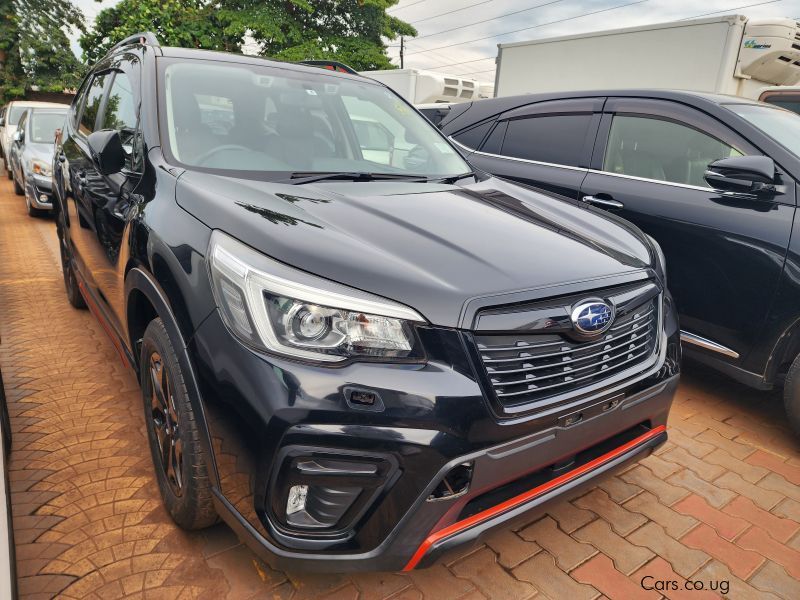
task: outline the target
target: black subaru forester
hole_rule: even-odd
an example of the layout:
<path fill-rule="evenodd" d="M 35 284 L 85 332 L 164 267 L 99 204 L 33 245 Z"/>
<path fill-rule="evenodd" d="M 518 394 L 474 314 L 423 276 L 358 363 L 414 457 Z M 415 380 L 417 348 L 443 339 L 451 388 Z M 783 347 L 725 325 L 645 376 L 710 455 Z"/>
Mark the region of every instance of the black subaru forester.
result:
<path fill-rule="evenodd" d="M 201 529 L 221 518 L 270 563 L 281 568 L 334 571 L 411 569 L 426 565 L 455 544 L 476 540 L 488 529 L 525 513 L 531 520 L 547 503 L 647 454 L 666 440 L 665 424 L 680 370 L 678 329 L 659 248 L 633 225 L 598 210 L 475 172 L 429 122 L 390 89 L 365 77 L 245 56 L 160 47 L 152 34 L 139 34 L 117 45 L 90 73 L 77 94 L 57 145 L 54 166 L 57 225 L 67 292 L 73 307 L 88 305 L 110 335 L 122 361 L 138 373 L 153 461 L 164 503 L 178 526 Z"/>

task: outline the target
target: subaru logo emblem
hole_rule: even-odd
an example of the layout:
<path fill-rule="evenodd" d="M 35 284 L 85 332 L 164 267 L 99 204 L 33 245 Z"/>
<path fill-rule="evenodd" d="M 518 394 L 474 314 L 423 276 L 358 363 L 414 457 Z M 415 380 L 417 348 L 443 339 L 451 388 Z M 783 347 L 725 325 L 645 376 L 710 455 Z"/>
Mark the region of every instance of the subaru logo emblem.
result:
<path fill-rule="evenodd" d="M 601 300 L 588 300 L 582 302 L 575 307 L 571 314 L 571 320 L 576 331 L 585 335 L 597 335 L 607 330 L 613 322 L 614 318 L 614 308 L 607 303 Z"/>

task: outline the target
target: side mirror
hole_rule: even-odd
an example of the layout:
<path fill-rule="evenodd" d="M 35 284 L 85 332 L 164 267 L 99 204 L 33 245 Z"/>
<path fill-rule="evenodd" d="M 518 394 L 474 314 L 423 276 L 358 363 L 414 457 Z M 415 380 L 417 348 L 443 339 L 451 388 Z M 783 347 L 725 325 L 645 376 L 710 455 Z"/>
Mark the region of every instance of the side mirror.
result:
<path fill-rule="evenodd" d="M 753 196 L 762 196 L 776 193 L 776 170 L 774 162 L 771 158 L 764 156 L 739 156 L 718 160 L 711 163 L 705 172 L 704 179 L 712 188 L 723 192 Z"/>
<path fill-rule="evenodd" d="M 24 138 L 24 134 L 22 130 L 18 130 L 14 132 L 13 137 L 13 141 L 16 142 L 21 142 Z"/>
<path fill-rule="evenodd" d="M 0 116 L 0 127 L 3 127 L 5 124 L 5 118 L 4 116 Z"/>
<path fill-rule="evenodd" d="M 126 157 L 119 133 L 114 130 L 100 130 L 89 135 L 88 142 L 92 157 L 102 175 L 109 175 L 120 172 L 125 165 Z"/>

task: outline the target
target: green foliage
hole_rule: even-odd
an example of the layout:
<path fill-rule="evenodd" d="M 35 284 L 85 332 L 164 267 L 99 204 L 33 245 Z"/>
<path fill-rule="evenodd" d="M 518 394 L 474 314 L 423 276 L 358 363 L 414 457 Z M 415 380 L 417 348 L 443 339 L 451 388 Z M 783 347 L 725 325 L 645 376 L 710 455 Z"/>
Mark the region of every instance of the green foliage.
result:
<path fill-rule="evenodd" d="M 82 36 L 80 43 L 86 60 L 91 64 L 103 56 L 113 44 L 138 31 L 153 31 L 164 45 L 240 52 L 245 41 L 255 42 L 261 55 L 285 60 L 332 59 L 344 62 L 359 70 L 395 68 L 390 62 L 382 38 L 395 39 L 400 35 L 415 36 L 417 31 L 408 24 L 385 13 L 387 9 L 397 4 L 399 0 L 123 0 L 118 5 L 100 12 L 92 29 Z"/>
<path fill-rule="evenodd" d="M 84 30 L 82 13 L 68 0 L 0 0 L 0 51 L 4 52 L 5 59 L 0 76 L 0 97 L 4 100 L 22 96 L 26 90 L 35 87 L 44 91 L 59 91 L 77 86 L 85 69 L 71 51 L 67 34 L 70 29 Z"/>
<path fill-rule="evenodd" d="M 132 34 L 145 31 L 153 31 L 163 45 L 216 50 L 239 51 L 241 35 L 232 35 L 227 31 L 226 22 L 220 19 L 216 4 L 203 0 L 123 0 L 115 6 L 102 10 L 98 15 L 92 28 L 81 37 L 80 44 L 86 61 L 91 65 L 104 56 L 113 45 Z"/>

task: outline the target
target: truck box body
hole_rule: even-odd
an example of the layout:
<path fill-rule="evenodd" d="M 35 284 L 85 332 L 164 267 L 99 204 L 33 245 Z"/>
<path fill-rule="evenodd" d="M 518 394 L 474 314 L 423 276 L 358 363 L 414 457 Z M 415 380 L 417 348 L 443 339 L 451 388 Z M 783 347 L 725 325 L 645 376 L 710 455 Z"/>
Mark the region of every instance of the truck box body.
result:
<path fill-rule="evenodd" d="M 499 45 L 495 91 L 497 96 L 610 88 L 639 88 L 682 89 L 754 97 L 767 85 L 791 85 L 800 80 L 800 34 L 797 23 L 791 19 L 776 19 L 752 21 L 741 15 L 727 15 L 720 17 L 682 21 Z"/>

